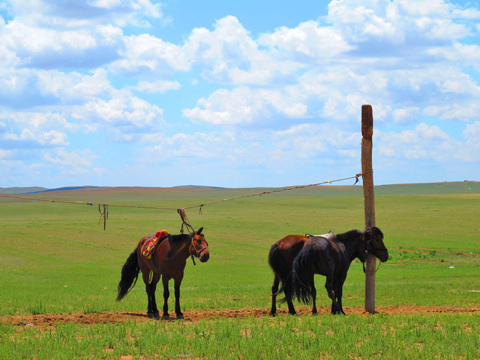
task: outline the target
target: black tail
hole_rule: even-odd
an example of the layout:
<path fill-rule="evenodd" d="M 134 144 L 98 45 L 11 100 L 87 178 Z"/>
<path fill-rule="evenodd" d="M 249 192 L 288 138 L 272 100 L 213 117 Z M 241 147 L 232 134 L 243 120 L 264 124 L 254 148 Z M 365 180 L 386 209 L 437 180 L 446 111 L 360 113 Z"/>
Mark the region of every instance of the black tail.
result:
<path fill-rule="evenodd" d="M 295 294 L 298 300 L 306 304 L 312 300 L 314 292 L 313 270 L 313 266 L 315 258 L 315 250 L 314 246 L 308 246 L 303 248 L 293 262 L 292 275 L 292 283 Z"/>
<path fill-rule="evenodd" d="M 131 289 L 135 286 L 138 276 L 140 270 L 138 262 L 137 253 L 136 248 L 130 255 L 126 261 L 122 268 L 121 279 L 118 285 L 118 295 L 116 299 L 118 302 L 125 297 Z"/>
<path fill-rule="evenodd" d="M 274 272 L 280 278 L 281 286 L 277 293 L 277 295 L 283 292 L 285 288 L 290 281 L 290 276 L 291 270 L 290 266 L 286 263 L 280 253 L 280 249 L 278 244 L 273 244 L 270 250 L 268 261 L 270 266 Z M 281 300 L 285 301 L 286 299 Z"/>

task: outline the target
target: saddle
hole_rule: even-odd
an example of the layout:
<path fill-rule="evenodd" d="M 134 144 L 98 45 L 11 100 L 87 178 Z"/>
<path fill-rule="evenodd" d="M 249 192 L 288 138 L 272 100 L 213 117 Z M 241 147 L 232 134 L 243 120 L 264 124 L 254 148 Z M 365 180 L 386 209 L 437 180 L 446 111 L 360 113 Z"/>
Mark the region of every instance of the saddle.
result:
<path fill-rule="evenodd" d="M 332 240 L 336 238 L 336 235 L 333 230 L 330 230 L 329 233 L 324 234 L 320 235 L 316 235 L 308 234 L 310 233 L 305 234 L 305 236 L 310 237 L 322 237 L 328 240 Z"/>
<path fill-rule="evenodd" d="M 155 251 L 157 247 L 169 233 L 167 230 L 161 230 L 163 231 L 158 231 L 155 235 L 155 237 L 145 242 L 142 247 L 142 252 L 143 256 L 147 257 L 147 259 L 151 259 L 151 258 Z"/>

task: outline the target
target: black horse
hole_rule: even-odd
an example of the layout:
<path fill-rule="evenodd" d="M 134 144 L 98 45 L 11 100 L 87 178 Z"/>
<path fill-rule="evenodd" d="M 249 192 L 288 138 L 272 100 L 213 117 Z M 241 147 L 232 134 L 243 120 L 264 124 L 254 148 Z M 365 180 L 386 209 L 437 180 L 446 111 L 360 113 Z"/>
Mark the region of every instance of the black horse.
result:
<path fill-rule="evenodd" d="M 296 297 L 305 304 L 313 300 L 313 313 L 316 314 L 316 291 L 314 283 L 314 274 L 326 275 L 326 282 L 325 286 L 328 294 L 332 301 L 331 314 L 345 314 L 342 305 L 342 299 L 343 285 L 347 276 L 347 272 L 352 261 L 357 258 L 362 262 L 366 262 L 368 252 L 379 258 L 381 262 L 387 261 L 389 256 L 383 241 L 383 233 L 376 227 L 364 231 L 354 230 L 339 234 L 334 237 L 312 236 L 306 241 L 303 248 L 293 262 L 292 275 L 292 284 Z"/>

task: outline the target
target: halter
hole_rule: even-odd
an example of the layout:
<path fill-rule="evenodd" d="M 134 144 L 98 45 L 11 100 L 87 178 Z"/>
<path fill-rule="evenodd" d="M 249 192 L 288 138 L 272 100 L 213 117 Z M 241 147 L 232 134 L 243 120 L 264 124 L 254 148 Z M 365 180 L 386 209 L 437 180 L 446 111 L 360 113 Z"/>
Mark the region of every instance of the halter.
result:
<path fill-rule="evenodd" d="M 375 247 L 371 242 L 371 240 L 366 241 L 366 245 L 371 247 L 371 250 L 365 249 L 374 256 L 376 257 L 373 253 L 373 252 L 382 251 L 387 251 L 388 253 L 388 249 L 385 248 L 383 249 Z M 366 269 L 365 266 L 365 262 L 361 262 L 363 263 L 363 271 L 365 274 Z M 381 264 L 381 261 L 380 261 L 375 272 L 375 273 L 378 271 Z"/>
<path fill-rule="evenodd" d="M 370 241 L 367 243 L 371 246 L 372 250 L 371 252 L 373 255 L 373 252 L 380 251 L 387 251 L 388 253 L 388 249 L 384 248 L 385 249 L 379 248 L 378 248 L 374 246 L 371 243 L 370 245 Z M 371 250 L 366 250 L 369 251 Z"/>
<path fill-rule="evenodd" d="M 193 248 L 197 254 L 196 256 L 198 257 L 206 250 L 205 248 L 201 249 L 198 247 L 197 246 L 195 241 L 194 240 L 196 233 L 192 236 L 192 237 L 190 241 L 189 252 L 190 254 L 194 265 L 196 265 L 194 258 L 194 254 L 191 250 L 192 246 Z"/>
<path fill-rule="evenodd" d="M 184 232 L 184 227 L 188 228 L 195 234 L 190 238 L 191 243 L 189 247 L 189 252 L 191 256 L 194 266 L 196 265 L 193 254 L 190 250 L 190 246 L 192 246 L 193 242 L 193 236 L 194 238 L 196 232 L 190 223 L 188 217 L 184 208 L 180 209 L 177 209 L 177 213 L 181 216 L 182 223 L 180 231 L 182 235 Z M 193 245 L 194 249 L 198 251 L 198 250 L 195 245 Z"/>

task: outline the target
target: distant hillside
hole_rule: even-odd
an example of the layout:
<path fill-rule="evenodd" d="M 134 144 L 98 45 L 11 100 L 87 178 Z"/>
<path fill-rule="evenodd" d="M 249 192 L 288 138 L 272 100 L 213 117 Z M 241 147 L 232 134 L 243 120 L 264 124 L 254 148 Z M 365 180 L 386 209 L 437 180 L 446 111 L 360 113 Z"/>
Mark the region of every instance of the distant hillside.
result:
<path fill-rule="evenodd" d="M 85 189 L 100 189 L 103 187 L 89 186 L 80 186 L 76 187 L 66 187 L 51 189 L 40 187 L 16 187 L 4 188 L 0 188 L 0 194 L 30 194 L 47 192 L 60 191 L 82 190 Z"/>
<path fill-rule="evenodd" d="M 472 181 L 463 181 L 461 182 L 450 182 L 432 183 L 410 184 L 386 185 L 375 187 L 375 195 L 418 195 L 441 194 L 477 193 L 480 193 L 480 182 Z"/>
<path fill-rule="evenodd" d="M 43 191 L 48 190 L 48 189 L 41 187 L 10 187 L 8 188 L 0 188 L 0 193 L 3 194 L 24 194 Z"/>
<path fill-rule="evenodd" d="M 31 193 L 37 193 L 48 192 L 61 191 L 84 190 L 101 189 L 105 187 L 91 186 L 78 186 L 76 187 L 64 187 L 52 189 L 46 189 L 38 191 L 30 192 Z"/>
<path fill-rule="evenodd" d="M 103 187 L 91 186 L 65 187 L 52 189 L 48 189 L 40 187 L 22 187 L 0 188 L 0 194 L 22 194 L 45 193 L 60 191 L 65 192 L 73 192 L 77 190 L 94 190 L 98 195 L 98 192 L 107 191 L 110 195 L 116 193 L 123 194 L 128 193 L 135 197 L 147 192 L 152 194 L 156 193 L 169 194 L 174 192 L 176 197 L 185 191 L 185 196 L 191 196 L 191 191 L 203 194 L 201 196 L 213 198 L 220 197 L 225 197 L 241 196 L 245 194 L 282 189 L 283 188 L 227 188 L 203 186 L 188 185 L 168 188 L 154 187 Z M 465 194 L 480 193 L 480 182 L 471 181 L 455 182 L 385 185 L 375 186 L 375 195 L 379 196 L 404 195 L 454 194 Z M 363 196 L 363 191 L 361 183 L 354 186 L 350 185 L 339 186 L 337 185 L 329 185 L 307 188 L 284 192 L 277 192 L 270 195 L 269 196 L 341 196 Z"/>
<path fill-rule="evenodd" d="M 207 186 L 195 185 L 184 185 L 182 186 L 176 186 L 173 188 L 177 188 L 194 189 L 226 189 L 222 187 Z"/>

